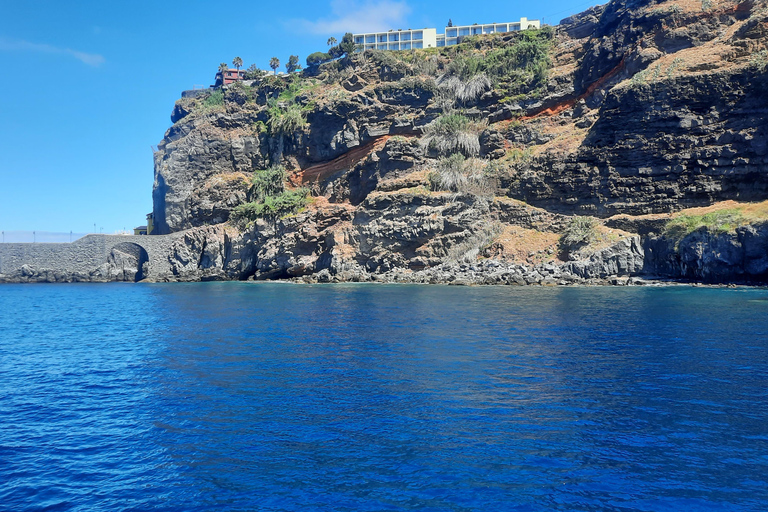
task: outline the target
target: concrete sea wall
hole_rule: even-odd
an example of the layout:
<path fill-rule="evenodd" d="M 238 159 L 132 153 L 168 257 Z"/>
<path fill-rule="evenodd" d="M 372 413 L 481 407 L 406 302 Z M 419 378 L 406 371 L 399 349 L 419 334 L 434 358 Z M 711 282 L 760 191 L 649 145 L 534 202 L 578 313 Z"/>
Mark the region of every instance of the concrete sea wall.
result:
<path fill-rule="evenodd" d="M 0 244 L 0 275 L 11 281 L 24 280 L 19 278 L 36 277 L 32 280 L 57 281 L 81 281 L 134 280 L 145 277 L 169 274 L 171 270 L 168 255 L 174 242 L 181 234 L 153 236 L 91 234 L 71 243 L 16 243 Z"/>

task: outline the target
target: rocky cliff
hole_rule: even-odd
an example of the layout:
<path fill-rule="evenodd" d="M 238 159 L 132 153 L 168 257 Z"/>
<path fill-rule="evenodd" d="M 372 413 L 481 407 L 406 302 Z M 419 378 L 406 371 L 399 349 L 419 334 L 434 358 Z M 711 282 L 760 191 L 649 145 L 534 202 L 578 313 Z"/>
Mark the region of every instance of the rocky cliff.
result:
<path fill-rule="evenodd" d="M 617 277 L 648 275 L 715 282 L 734 281 L 763 282 L 768 278 L 765 215 L 735 215 L 730 223 L 689 225 L 682 239 L 669 228 L 674 219 L 694 219 L 685 209 L 739 205 L 768 200 L 768 10 L 765 2 L 615 0 L 540 30 L 473 37 L 454 47 L 397 52 L 366 51 L 289 76 L 264 76 L 176 102 L 172 124 L 155 154 L 154 217 L 159 234 L 188 230 L 171 257 L 179 270 L 168 279 L 294 279 L 308 281 L 362 280 L 531 284 L 615 281 Z M 215 244 L 206 241 L 224 222 L 229 235 Z M 219 248 L 206 255 L 205 246 Z"/>

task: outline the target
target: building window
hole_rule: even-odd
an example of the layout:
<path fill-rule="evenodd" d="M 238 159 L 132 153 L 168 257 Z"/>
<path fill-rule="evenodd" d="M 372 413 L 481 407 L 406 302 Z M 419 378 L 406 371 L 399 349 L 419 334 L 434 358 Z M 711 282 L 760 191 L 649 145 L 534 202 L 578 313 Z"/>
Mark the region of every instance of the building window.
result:
<path fill-rule="evenodd" d="M 376 39 L 374 35 L 370 35 L 365 37 L 365 42 L 368 43 L 375 43 Z"/>
<path fill-rule="evenodd" d="M 414 40 L 418 40 L 423 39 L 423 32 L 421 31 L 415 31 L 417 32 L 413 32 L 413 38 Z"/>
<path fill-rule="evenodd" d="M 358 44 L 362 44 L 364 38 L 362 36 L 358 36 L 356 37 L 355 38 L 355 43 Z"/>
<path fill-rule="evenodd" d="M 461 28 L 460 27 L 458 36 L 464 36 L 469 35 L 469 29 L 468 27 L 466 28 Z"/>
<path fill-rule="evenodd" d="M 445 33 L 446 38 L 453 37 L 457 37 L 457 29 L 455 28 L 451 29 L 446 30 L 446 35 Z"/>
<path fill-rule="evenodd" d="M 423 42 L 419 41 L 413 43 L 413 48 L 415 49 L 419 49 L 423 48 Z"/>

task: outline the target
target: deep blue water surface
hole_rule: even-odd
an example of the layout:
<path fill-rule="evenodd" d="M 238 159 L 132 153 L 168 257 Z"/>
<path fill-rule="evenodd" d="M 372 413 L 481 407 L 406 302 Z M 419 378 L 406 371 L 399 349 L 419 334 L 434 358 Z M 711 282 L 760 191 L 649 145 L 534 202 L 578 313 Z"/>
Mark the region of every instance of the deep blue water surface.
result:
<path fill-rule="evenodd" d="M 768 510 L 768 291 L 759 289 L 643 288 L 542 288 L 206 283 L 161 285 L 0 285 L 0 510 L 132 510 L 299 511 L 694 510 Z"/>

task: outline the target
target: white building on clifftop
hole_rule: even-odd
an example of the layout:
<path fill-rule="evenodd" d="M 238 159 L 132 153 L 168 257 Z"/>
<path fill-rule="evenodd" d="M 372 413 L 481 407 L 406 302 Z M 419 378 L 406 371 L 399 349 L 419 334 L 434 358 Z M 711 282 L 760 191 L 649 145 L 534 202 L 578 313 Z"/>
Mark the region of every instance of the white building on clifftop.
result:
<path fill-rule="evenodd" d="M 353 34 L 354 43 L 363 49 L 396 50 L 405 50 L 449 46 L 457 44 L 465 37 L 475 35 L 510 32 L 532 28 L 540 29 L 540 21 L 521 18 L 519 22 L 464 25 L 456 26 L 452 25 L 445 27 L 445 32 L 437 35 L 437 29 L 433 28 L 399 30 L 391 30 L 384 32 Z"/>

